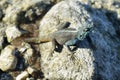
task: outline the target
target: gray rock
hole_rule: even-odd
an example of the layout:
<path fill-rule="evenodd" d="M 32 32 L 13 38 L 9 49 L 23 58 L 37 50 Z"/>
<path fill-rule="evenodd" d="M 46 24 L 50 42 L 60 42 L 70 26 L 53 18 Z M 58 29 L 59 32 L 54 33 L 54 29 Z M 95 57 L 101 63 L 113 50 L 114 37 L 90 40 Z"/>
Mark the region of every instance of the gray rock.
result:
<path fill-rule="evenodd" d="M 2 35 L 0 38 L 0 50 L 3 48 L 4 38 Z"/>
<path fill-rule="evenodd" d="M 57 4 L 53 7 L 51 9 L 44 17 L 40 23 L 40 32 L 39 36 L 44 35 L 46 35 L 54 32 L 57 31 L 57 26 L 60 22 L 64 22 L 67 21 L 71 23 L 70 27 L 75 28 L 79 25 L 80 26 L 82 26 L 81 23 L 82 22 L 86 21 L 86 17 L 88 20 L 89 18 L 93 20 L 94 24 L 94 31 L 90 33 L 88 37 L 82 41 L 77 43 L 77 48 L 73 54 L 70 53 L 64 45 L 63 49 L 61 53 L 54 51 L 53 56 L 50 57 L 49 54 L 52 49 L 51 48 L 52 45 L 51 42 L 42 44 L 40 44 L 41 60 L 41 66 L 43 73 L 44 71 L 45 78 L 52 80 L 77 80 L 81 79 L 82 80 L 96 80 L 100 79 L 107 80 L 118 80 L 120 79 L 119 74 L 120 76 L 120 68 L 119 53 L 120 39 L 118 34 L 115 30 L 119 30 L 114 27 L 120 26 L 118 21 L 115 18 L 114 21 L 110 21 L 109 17 L 106 15 L 106 11 L 104 9 L 103 11 L 98 9 L 92 8 L 86 4 L 82 4 L 78 1 L 80 0 L 65 0 L 67 1 L 63 1 Z M 117 25 L 112 24 L 115 20 L 116 22 Z"/>
<path fill-rule="evenodd" d="M 6 25 L 4 23 L 0 23 L 0 50 L 3 49 L 3 44 L 6 44 L 4 42 L 4 38 L 6 35 L 5 36 Z"/>
<path fill-rule="evenodd" d="M 70 79 L 70 78 L 74 80 L 81 79 L 91 79 L 91 77 L 94 71 L 93 63 L 94 59 L 92 53 L 92 51 L 88 49 L 78 49 L 75 55 L 71 54 L 68 49 L 64 47 L 62 52 L 59 54 L 56 52 L 53 53 L 53 57 L 51 57 L 49 56 L 49 52 L 51 52 L 51 43 L 45 43 L 47 44 L 42 44 L 40 45 L 41 59 L 41 66 L 46 78 L 51 79 L 49 80 L 60 79 Z M 83 5 L 75 0 L 69 0 L 67 1 L 63 1 L 57 4 L 47 13 L 43 19 L 40 24 L 40 32 L 39 36 L 41 37 L 41 36 L 49 34 L 54 32 L 57 31 L 57 25 L 62 22 L 66 21 L 71 23 L 70 27 L 68 28 L 77 28 L 82 27 L 82 23 L 86 22 L 92 19 L 88 13 Z M 90 59 L 89 62 L 86 63 L 87 59 Z M 86 60 L 83 60 L 85 59 L 80 56 L 85 57 Z M 89 66 L 89 68 L 86 67 Z M 89 71 L 89 73 L 86 72 Z M 83 66 L 85 67 L 82 67 Z"/>
<path fill-rule="evenodd" d="M 11 26 L 7 27 L 7 28 L 5 32 L 7 37 L 8 42 L 10 42 L 17 38 L 18 37 L 19 37 L 23 34 L 27 33 L 27 32 L 20 30 L 15 26 Z"/>
<path fill-rule="evenodd" d="M 40 50 L 42 50 L 41 57 L 42 58 L 41 65 L 43 71 L 45 76 L 45 78 L 52 80 L 56 80 L 57 78 L 57 80 L 61 79 L 64 80 L 68 79 L 69 80 L 69 79 L 76 80 L 83 79 L 83 80 L 87 79 L 90 80 L 92 75 L 94 72 L 94 63 L 93 65 L 94 58 L 92 54 L 92 50 L 91 52 L 90 49 L 79 49 L 74 53 L 76 54 L 71 54 L 66 47 L 64 47 L 62 52 L 60 53 L 55 52 L 53 53 L 53 57 L 48 58 L 49 56 L 50 49 L 48 49 L 48 47 L 49 45 L 50 47 L 50 43 L 46 43 L 48 44 L 48 46 L 45 45 L 47 44 L 42 44 Z"/>
<path fill-rule="evenodd" d="M 2 23 L 0 23 L 0 36 L 5 36 L 3 37 L 7 36 L 5 34 L 6 27 L 6 24 Z"/>
<path fill-rule="evenodd" d="M 28 48 L 30 49 L 27 49 L 25 55 L 24 53 L 25 62 L 30 65 L 34 63 L 33 61 L 32 63 L 33 55 L 34 53 L 32 48 Z"/>
<path fill-rule="evenodd" d="M 50 7 L 51 3 L 50 5 L 50 0 L 32 0 L 30 1 L 26 0 L 22 1 L 20 0 L 21 1 L 13 0 L 11 1 L 11 5 L 8 7 L 7 8 L 5 12 L 5 18 L 4 16 L 3 20 L 5 23 L 16 24 L 24 23 L 35 20 L 35 18 L 36 20 L 38 16 L 41 16 L 42 17 L 44 12 L 46 12 Z"/>
<path fill-rule="evenodd" d="M 0 63 L 0 69 L 3 71 L 14 70 L 16 67 L 17 62 L 17 58 L 15 56 L 15 50 L 16 50 L 14 46 L 10 45 L 9 45 L 3 49 L 0 55 L 0 61 L 1 65 Z"/>

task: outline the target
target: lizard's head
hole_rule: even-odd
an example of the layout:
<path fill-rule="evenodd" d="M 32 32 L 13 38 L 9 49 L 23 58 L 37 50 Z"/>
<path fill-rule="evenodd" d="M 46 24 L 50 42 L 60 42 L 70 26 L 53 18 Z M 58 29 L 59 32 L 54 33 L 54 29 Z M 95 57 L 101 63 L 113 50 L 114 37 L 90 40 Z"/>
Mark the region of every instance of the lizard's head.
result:
<path fill-rule="evenodd" d="M 77 38 L 80 40 L 81 40 L 85 39 L 87 35 L 93 28 L 93 24 L 92 23 L 88 24 L 89 23 L 85 23 L 81 26 L 83 27 L 79 27 L 78 30 Z"/>

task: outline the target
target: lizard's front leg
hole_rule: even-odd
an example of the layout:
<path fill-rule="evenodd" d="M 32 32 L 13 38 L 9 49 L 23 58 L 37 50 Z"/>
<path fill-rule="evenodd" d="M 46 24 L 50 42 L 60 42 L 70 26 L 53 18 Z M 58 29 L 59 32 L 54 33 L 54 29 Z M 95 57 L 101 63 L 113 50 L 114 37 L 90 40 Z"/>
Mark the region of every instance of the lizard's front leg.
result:
<path fill-rule="evenodd" d="M 48 56 L 48 59 L 53 56 L 54 51 L 61 52 L 63 47 L 63 46 L 58 43 L 54 37 L 52 40 L 52 49 Z"/>
<path fill-rule="evenodd" d="M 56 40 L 55 39 L 54 37 L 52 40 L 52 49 L 49 55 L 49 56 L 53 56 L 53 54 L 56 49 L 56 46 L 58 49 L 58 44 Z"/>
<path fill-rule="evenodd" d="M 73 51 L 70 47 L 70 46 L 74 46 L 77 42 L 78 41 L 80 41 L 76 38 L 71 40 L 70 40 L 65 43 L 65 44 L 68 48 L 69 51 L 73 52 L 74 50 L 73 48 Z"/>

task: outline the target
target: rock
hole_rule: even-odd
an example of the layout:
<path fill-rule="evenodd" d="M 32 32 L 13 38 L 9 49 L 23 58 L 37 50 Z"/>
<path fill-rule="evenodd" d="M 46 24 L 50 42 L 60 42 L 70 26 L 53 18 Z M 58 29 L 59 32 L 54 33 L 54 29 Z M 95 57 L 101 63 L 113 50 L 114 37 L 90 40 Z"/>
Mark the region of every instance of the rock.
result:
<path fill-rule="evenodd" d="M 26 47 L 23 47 L 19 49 L 20 53 L 24 53 L 27 49 Z"/>
<path fill-rule="evenodd" d="M 15 54 L 16 50 L 14 46 L 10 45 L 9 45 L 3 49 L 0 55 L 0 61 L 1 65 L 0 63 L 0 69 L 3 71 L 14 70 L 16 67 L 17 61 L 17 57 L 16 59 Z"/>
<path fill-rule="evenodd" d="M 40 44 L 41 60 L 41 67 L 44 73 L 45 77 L 46 78 L 51 80 L 55 80 L 55 78 L 60 79 L 70 79 L 70 78 L 74 80 L 81 79 L 90 79 L 93 73 L 94 68 L 93 65 L 94 65 L 93 63 L 94 59 L 92 55 L 89 55 L 93 52 L 92 51 L 85 49 L 79 49 L 75 54 L 75 55 L 70 54 L 70 52 L 66 48 L 59 54 L 55 52 L 53 53 L 53 57 L 48 58 L 49 56 L 49 52 L 51 52 L 51 47 L 52 47 L 51 43 L 48 43 L 44 44 Z M 51 9 L 45 16 L 40 23 L 40 32 L 39 36 L 41 36 L 49 34 L 55 32 L 57 30 L 57 26 L 59 23 L 67 21 L 71 23 L 70 26 L 70 28 L 75 28 L 82 27 L 82 23 L 87 22 L 92 19 L 90 16 L 90 15 L 86 9 L 88 7 L 86 7 L 81 3 L 73 0 L 70 0 L 66 1 L 61 1 L 61 2 L 57 4 L 53 7 Z M 84 62 L 88 61 L 81 58 L 80 56 L 85 57 L 86 55 L 86 59 L 90 59 L 90 61 L 86 63 Z M 89 71 L 92 73 L 87 73 L 85 72 Z M 88 69 L 87 67 L 88 65 L 89 67 Z M 83 66 L 84 66 L 86 67 L 82 67 Z M 82 53 L 79 53 L 80 52 Z M 82 70 L 84 71 L 81 71 Z M 83 76 L 85 77 L 82 77 Z"/>
<path fill-rule="evenodd" d="M 21 80 L 26 79 L 29 75 L 27 71 L 24 71 L 16 77 L 16 80 Z"/>
<path fill-rule="evenodd" d="M 4 40 L 6 27 L 4 23 L 0 23 L 0 50 L 3 49 L 3 45 L 5 45 L 4 41 L 5 42 Z"/>
<path fill-rule="evenodd" d="M 69 80 L 71 78 L 73 80 L 86 79 L 90 80 L 91 77 L 94 72 L 94 63 L 93 65 L 94 58 L 92 54 L 92 50 L 91 52 L 90 49 L 79 49 L 74 53 L 76 54 L 70 54 L 72 53 L 68 51 L 67 47 L 64 47 L 64 48 L 61 53 L 54 52 L 53 55 L 53 57 L 51 57 L 48 59 L 49 50 L 46 48 L 49 47 L 44 44 L 40 45 L 45 47 L 43 48 L 47 49 L 45 50 L 41 53 L 42 55 L 41 59 L 42 59 L 41 63 L 41 67 L 44 73 L 45 78 L 52 80 L 61 79 L 65 80 L 67 79 Z M 51 44 L 49 43 L 48 43 L 49 45 Z"/>
<path fill-rule="evenodd" d="M 32 75 L 37 71 L 31 67 L 28 67 L 27 70 L 28 73 Z"/>
<path fill-rule="evenodd" d="M 0 36 L 4 36 L 5 37 L 6 24 L 2 23 L 0 23 Z"/>
<path fill-rule="evenodd" d="M 33 78 L 26 78 L 26 80 L 36 80 Z"/>
<path fill-rule="evenodd" d="M 4 37 L 2 36 L 0 36 L 0 50 L 3 49 Z"/>
<path fill-rule="evenodd" d="M 34 53 L 32 48 L 28 48 L 30 49 L 27 49 L 26 54 L 25 52 L 24 56 L 26 63 L 28 63 L 30 65 L 34 63 L 32 60 L 33 59 L 33 55 Z"/>
<path fill-rule="evenodd" d="M 28 65 L 33 65 L 35 62 L 37 58 L 36 56 L 35 58 L 35 54 L 37 53 L 35 53 L 33 48 L 32 48 L 30 44 L 23 42 L 21 48 L 19 50 L 20 53 L 23 57 L 25 61 L 25 64 Z"/>
<path fill-rule="evenodd" d="M 51 4 L 50 5 L 50 0 L 32 0 L 30 1 L 26 0 L 22 1 L 12 0 L 11 2 L 11 6 L 7 7 L 6 11 L 5 12 L 5 18 L 4 16 L 3 21 L 7 23 L 14 24 L 27 23 L 36 19 L 37 19 L 38 16 L 41 16 L 42 17 L 44 12 L 45 12 L 50 8 Z"/>
<path fill-rule="evenodd" d="M 4 13 L 6 10 L 7 7 L 8 9 L 9 5 L 10 7 L 13 0 L 11 1 L 5 0 L 1 0 L 0 6 Z"/>
<path fill-rule="evenodd" d="M 62 52 L 58 53 L 59 52 L 54 51 L 53 56 L 50 57 L 49 54 L 51 50 L 52 45 L 51 42 L 47 43 L 40 44 L 41 60 L 41 68 L 44 73 L 45 78 L 52 80 L 70 80 L 68 79 L 75 80 L 80 80 L 78 79 L 85 80 L 92 80 L 92 79 L 96 80 L 100 79 L 101 80 L 112 80 L 110 79 L 118 80 L 120 79 L 119 75 L 120 75 L 120 59 L 119 55 L 120 51 L 120 38 L 117 36 L 120 36 L 119 33 L 119 25 L 120 27 L 119 21 L 115 15 L 113 14 L 117 13 L 115 12 L 109 14 L 105 13 L 110 11 L 109 10 L 103 9 L 103 10 L 91 7 L 89 5 L 85 4 L 79 2 L 79 0 L 65 0 L 67 1 L 62 1 L 51 8 L 51 9 L 44 17 L 40 23 L 40 32 L 39 36 L 44 35 L 46 35 L 54 32 L 57 31 L 57 26 L 59 23 L 67 21 L 71 23 L 70 28 L 75 28 L 79 25 L 80 26 L 82 21 L 87 21 L 84 19 L 92 19 L 94 24 L 94 30 L 87 37 L 87 38 L 82 41 L 77 42 L 77 48 L 74 53 L 75 54 L 71 54 L 65 46 L 63 47 Z M 99 8 L 101 8 L 101 1 L 99 4 Z M 109 15 L 113 15 L 114 17 L 113 17 Z"/>
<path fill-rule="evenodd" d="M 26 33 L 21 31 L 15 26 L 10 26 L 12 27 L 7 27 L 6 32 L 5 30 L 8 42 L 10 42 L 17 38 L 18 36 L 19 38 L 22 34 Z"/>

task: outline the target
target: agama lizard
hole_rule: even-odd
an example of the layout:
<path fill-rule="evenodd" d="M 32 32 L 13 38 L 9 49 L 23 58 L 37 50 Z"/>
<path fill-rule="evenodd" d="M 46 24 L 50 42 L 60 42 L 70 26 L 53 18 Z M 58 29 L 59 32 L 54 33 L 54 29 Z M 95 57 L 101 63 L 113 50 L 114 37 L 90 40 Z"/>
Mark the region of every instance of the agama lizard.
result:
<path fill-rule="evenodd" d="M 29 40 L 29 38 L 24 41 L 31 42 L 35 41 L 34 42 L 36 41 L 41 43 L 42 42 L 47 42 L 52 41 L 53 48 L 53 52 L 59 45 L 65 45 L 69 48 L 67 49 L 70 49 L 70 46 L 75 45 L 77 41 L 85 39 L 88 33 L 92 30 L 93 26 L 93 24 L 92 23 L 88 24 L 89 23 L 83 23 L 81 28 L 80 26 L 78 29 L 71 28 L 68 28 L 70 24 L 69 22 L 64 22 L 66 23 L 62 23 L 60 26 L 61 28 L 59 30 L 45 36 L 41 36 L 38 38 L 30 38 Z"/>

